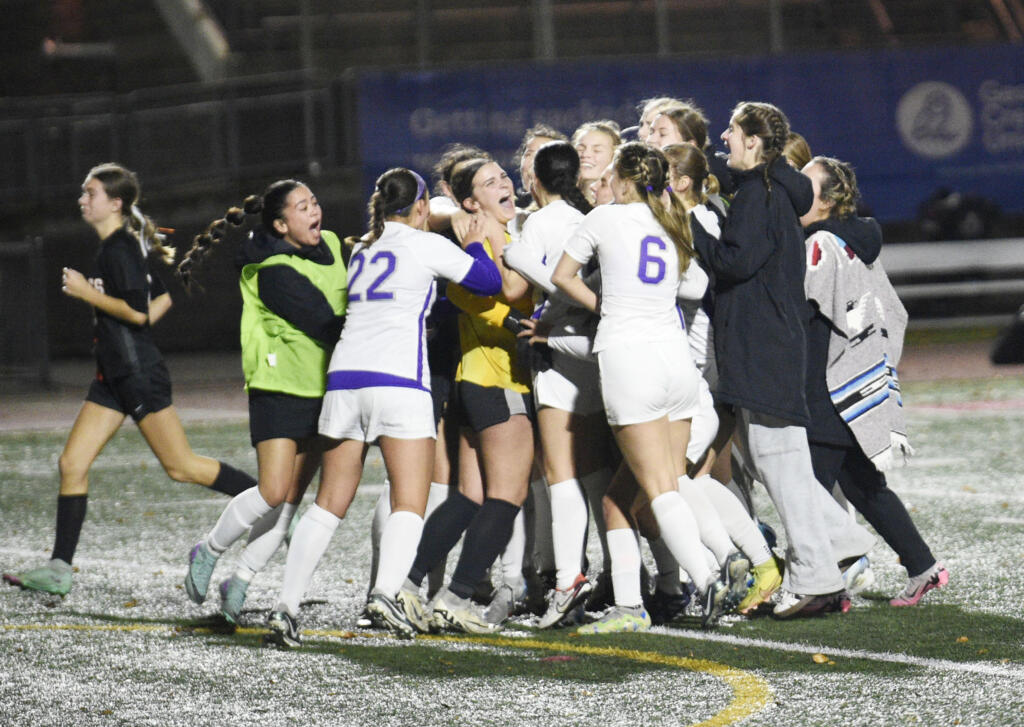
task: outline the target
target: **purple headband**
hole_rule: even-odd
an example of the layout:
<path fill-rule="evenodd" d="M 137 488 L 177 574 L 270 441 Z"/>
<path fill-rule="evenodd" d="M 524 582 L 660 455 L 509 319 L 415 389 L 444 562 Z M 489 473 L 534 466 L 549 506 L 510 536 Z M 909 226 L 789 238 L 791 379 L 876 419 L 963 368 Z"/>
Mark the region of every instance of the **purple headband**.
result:
<path fill-rule="evenodd" d="M 409 171 L 415 179 L 417 183 L 417 191 L 412 203 L 392 214 L 402 216 L 406 216 L 415 202 L 419 200 L 423 196 L 426 191 L 426 184 L 422 177 L 416 172 L 410 169 Z"/>

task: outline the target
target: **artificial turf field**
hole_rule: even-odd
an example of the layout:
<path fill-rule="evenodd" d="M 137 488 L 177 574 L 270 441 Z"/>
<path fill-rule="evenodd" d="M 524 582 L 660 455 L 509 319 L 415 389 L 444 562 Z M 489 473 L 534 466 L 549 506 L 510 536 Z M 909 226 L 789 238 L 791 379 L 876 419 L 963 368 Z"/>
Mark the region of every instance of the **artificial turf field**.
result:
<path fill-rule="evenodd" d="M 567 630 L 535 632 L 527 622 L 513 623 L 497 637 L 431 636 L 409 642 L 354 629 L 368 579 L 370 515 L 384 477 L 379 459 L 371 452 L 362 487 L 313 580 L 300 619 L 305 646 L 290 653 L 261 647 L 263 621 L 275 600 L 285 557 L 281 551 L 253 584 L 237 633 L 219 617 L 215 584 L 230 573 L 240 545 L 227 552 L 217 570 L 207 603 L 200 607 L 189 602 L 181 585 L 189 549 L 214 523 L 227 500 L 197 487 L 170 482 L 132 425 L 123 427 L 92 470 L 88 514 L 76 558 L 73 590 L 64 598 L 0 587 L 0 725 L 687 725 L 1024 725 L 1024 380 L 1010 379 L 905 384 L 915 458 L 889 476 L 930 545 L 952 574 L 948 587 L 928 594 L 916 608 L 893 609 L 887 603 L 904 585 L 905 573 L 883 542 L 871 554 L 876 580 L 846 615 L 782 622 L 766 617 L 727 617 L 715 631 L 705 634 L 693 618 L 638 634 L 580 637 Z M 57 459 L 66 431 L 0 433 L 0 571 L 20 571 L 47 559 L 53 540 Z M 255 471 L 245 421 L 189 424 L 187 430 L 194 449 Z M 765 520 L 779 524 L 762 489 L 757 501 Z M 592 541 L 591 562 L 601 561 Z"/>

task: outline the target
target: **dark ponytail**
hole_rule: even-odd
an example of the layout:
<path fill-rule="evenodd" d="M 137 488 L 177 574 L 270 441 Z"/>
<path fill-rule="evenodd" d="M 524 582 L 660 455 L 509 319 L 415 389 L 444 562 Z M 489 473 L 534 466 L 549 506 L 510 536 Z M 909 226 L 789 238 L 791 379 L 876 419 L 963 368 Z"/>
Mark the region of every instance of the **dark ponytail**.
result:
<path fill-rule="evenodd" d="M 270 234 L 276 237 L 282 237 L 274 228 L 274 221 L 281 218 L 289 194 L 296 189 L 307 185 L 294 179 L 278 180 L 268 186 L 262 195 L 249 195 L 243 202 L 242 207 L 230 207 L 224 216 L 215 220 L 208 225 L 205 231 L 195 236 L 191 247 L 177 267 L 177 275 L 186 289 L 190 288 L 193 273 L 214 245 L 222 241 L 231 227 L 240 227 L 245 223 L 247 216 L 259 214 L 262 227 Z"/>
<path fill-rule="evenodd" d="M 369 220 L 369 232 L 361 238 L 348 237 L 345 241 L 348 246 L 360 241 L 370 245 L 383 235 L 385 221 L 392 217 L 406 217 L 411 213 L 413 204 L 419 200 L 427 197 L 428 192 L 426 184 L 422 177 L 414 171 L 401 167 L 389 169 L 376 180 L 374 191 L 370 198 L 367 208 Z"/>
<path fill-rule="evenodd" d="M 534 158 L 534 177 L 548 193 L 559 196 L 572 206 L 584 214 L 591 212 L 592 206 L 578 186 L 580 166 L 579 155 L 573 146 L 565 141 L 553 141 L 544 144 L 538 149 Z"/>

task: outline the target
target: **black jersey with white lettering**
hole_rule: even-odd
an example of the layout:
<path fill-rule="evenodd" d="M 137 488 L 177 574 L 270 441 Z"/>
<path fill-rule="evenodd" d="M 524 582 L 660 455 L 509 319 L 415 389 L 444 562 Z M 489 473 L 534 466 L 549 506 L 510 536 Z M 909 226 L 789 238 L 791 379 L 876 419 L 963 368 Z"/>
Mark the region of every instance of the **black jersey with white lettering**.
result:
<path fill-rule="evenodd" d="M 153 290 L 142 245 L 136 237 L 121 227 L 102 242 L 95 263 L 96 276 L 89 279 L 91 284 L 106 295 L 123 300 L 135 310 L 148 314 L 148 308 Z M 98 309 L 94 309 L 95 320 L 94 333 L 95 353 L 100 373 L 107 379 L 114 379 L 143 371 L 148 367 L 161 361 L 162 357 L 153 340 L 148 322 L 139 327 L 120 320 Z M 166 289 L 158 283 L 159 290 Z"/>

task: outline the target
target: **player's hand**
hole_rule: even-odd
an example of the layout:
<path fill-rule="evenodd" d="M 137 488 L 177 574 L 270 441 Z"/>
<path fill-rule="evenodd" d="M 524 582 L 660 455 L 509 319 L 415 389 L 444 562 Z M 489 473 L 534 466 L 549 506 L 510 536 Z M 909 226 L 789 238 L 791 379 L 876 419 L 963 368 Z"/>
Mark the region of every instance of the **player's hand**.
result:
<path fill-rule="evenodd" d="M 541 343 L 546 343 L 549 334 L 551 330 L 551 324 L 546 322 L 542 322 L 532 318 L 524 318 L 519 321 L 521 331 L 516 335 L 520 338 L 527 338 L 530 344 Z"/>
<path fill-rule="evenodd" d="M 81 299 L 85 299 L 93 290 L 92 286 L 89 282 L 81 273 L 74 269 L 66 267 L 62 269 L 62 292 L 70 297 Z"/>
<path fill-rule="evenodd" d="M 485 229 L 485 221 L 481 214 L 467 214 L 467 218 L 464 229 L 463 234 L 459 235 L 457 227 L 455 232 L 459 237 L 460 243 L 463 248 L 474 242 L 483 243 L 486 236 Z M 453 217 L 453 227 L 458 223 Z"/>
<path fill-rule="evenodd" d="M 468 238 L 470 225 L 474 215 L 460 208 L 452 214 L 450 219 L 452 229 L 463 248 L 469 242 L 482 241 L 482 238 L 476 239 L 472 239 Z"/>

